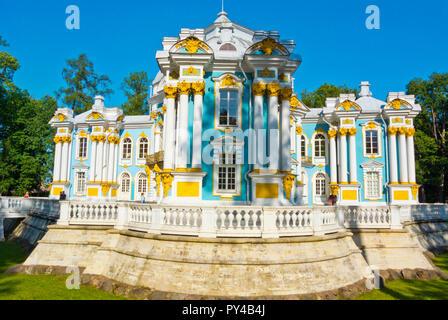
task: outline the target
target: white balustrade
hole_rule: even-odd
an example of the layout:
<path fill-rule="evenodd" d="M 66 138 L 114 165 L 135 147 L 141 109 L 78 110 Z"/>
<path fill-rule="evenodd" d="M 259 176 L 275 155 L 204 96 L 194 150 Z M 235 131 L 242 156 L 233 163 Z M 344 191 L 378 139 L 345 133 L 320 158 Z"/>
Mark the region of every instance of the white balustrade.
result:
<path fill-rule="evenodd" d="M 198 206 L 176 206 L 147 204 L 123 202 L 106 202 L 102 203 L 75 201 L 63 201 L 61 205 L 61 217 L 58 224 L 72 224 L 113 226 L 118 229 L 131 230 L 159 234 L 179 235 L 203 237 L 227 237 L 270 238 L 321 235 L 343 231 L 347 228 L 396 229 L 402 229 L 403 215 L 410 215 L 415 219 L 448 219 L 446 206 L 416 206 L 411 209 L 407 206 L 355 206 L 273 207 L 243 206 L 222 207 Z"/>
<path fill-rule="evenodd" d="M 378 229 L 390 228 L 391 224 L 391 211 L 389 207 L 385 206 L 371 207 L 366 207 L 358 206 L 356 207 L 345 207 L 344 210 L 345 223 L 345 227 L 350 228 L 380 228 Z"/>
<path fill-rule="evenodd" d="M 47 198 L 40 198 L 4 197 L 0 197 L 0 214 L 4 214 L 8 218 L 20 218 L 32 213 L 47 216 L 54 218 L 58 218 L 59 214 L 59 201 Z"/>
<path fill-rule="evenodd" d="M 249 237 L 261 237 L 263 225 L 263 213 L 261 208 L 251 207 L 232 207 L 231 209 L 219 208 L 216 211 L 216 228 L 217 236 L 240 237 L 248 236 Z"/>

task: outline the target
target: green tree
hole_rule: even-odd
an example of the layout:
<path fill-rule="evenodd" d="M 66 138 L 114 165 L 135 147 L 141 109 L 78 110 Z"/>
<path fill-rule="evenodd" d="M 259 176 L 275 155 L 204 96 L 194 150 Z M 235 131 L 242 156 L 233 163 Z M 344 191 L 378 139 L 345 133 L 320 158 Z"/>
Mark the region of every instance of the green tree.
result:
<path fill-rule="evenodd" d="M 126 115 L 137 115 L 146 114 L 149 112 L 148 95 L 148 91 L 150 83 L 146 72 L 144 71 L 130 73 L 128 77 L 125 77 L 121 85 L 121 88 L 124 92 L 127 97 L 128 101 L 122 105 L 122 109 Z"/>
<path fill-rule="evenodd" d="M 337 86 L 330 84 L 325 83 L 316 90 L 310 92 L 305 89 L 301 94 L 301 98 L 302 102 L 310 108 L 320 108 L 325 106 L 325 102 L 326 98 L 333 97 L 339 97 L 340 94 L 345 94 L 354 93 L 355 95 L 359 94 L 357 89 L 352 89 L 346 86 L 347 85 L 341 86 Z"/>
<path fill-rule="evenodd" d="M 13 74 L 19 67 L 18 61 L 7 52 L 0 57 L 0 64 L 11 71 L 2 74 L 8 74 L 0 83 L 0 106 L 1 110 L 0 117 L 0 194 L 7 194 L 22 195 L 26 192 L 39 191 L 41 186 L 48 180 L 51 171 L 53 146 L 52 139 L 54 133 L 48 123 L 56 109 L 56 101 L 48 96 L 40 100 L 33 99 L 26 90 L 22 90 L 13 83 Z M 5 43 L 0 36 L 0 44 Z M 9 61 L 13 63 L 8 65 Z M 8 57 L 5 61 L 4 57 Z"/>
<path fill-rule="evenodd" d="M 63 69 L 62 74 L 67 86 L 66 88 L 60 88 L 57 93 L 57 99 L 61 98 L 63 103 L 68 107 L 74 110 L 74 114 L 79 114 L 88 110 L 94 102 L 94 96 L 99 95 L 105 96 L 114 92 L 113 90 L 107 87 L 111 84 L 111 80 L 107 76 L 97 74 L 94 69 L 93 63 L 89 60 L 85 54 L 80 54 L 77 59 L 67 59 L 67 67 Z"/>
<path fill-rule="evenodd" d="M 5 51 L 1 50 L 0 53 L 0 85 L 8 86 L 12 86 L 12 81 L 14 74 L 20 67 L 18 60 L 9 53 Z M 4 41 L 0 35 L 0 47 L 8 47 L 9 45 L 5 40 Z"/>
<path fill-rule="evenodd" d="M 411 81 L 407 86 L 407 93 L 412 94 L 416 96 L 416 101 L 422 106 L 422 112 L 415 118 L 415 126 L 417 130 L 415 139 L 416 145 L 416 166 L 418 178 L 418 182 L 423 185 L 426 197 L 429 202 L 436 201 L 443 202 L 447 199 L 448 193 L 448 147 L 447 143 L 448 139 L 447 125 L 448 117 L 448 73 L 441 74 L 433 73 L 427 81 L 419 78 Z"/>

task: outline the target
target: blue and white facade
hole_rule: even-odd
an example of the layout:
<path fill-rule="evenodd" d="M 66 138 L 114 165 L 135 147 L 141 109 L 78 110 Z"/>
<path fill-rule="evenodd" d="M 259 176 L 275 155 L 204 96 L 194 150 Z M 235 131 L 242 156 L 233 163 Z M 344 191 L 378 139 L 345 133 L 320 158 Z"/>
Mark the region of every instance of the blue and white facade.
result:
<path fill-rule="evenodd" d="M 421 110 L 414 98 L 401 92 L 389 93 L 386 102 L 373 98 L 367 82 L 361 82 L 359 98 L 351 94 L 328 98 L 323 108 L 311 109 L 302 103 L 294 92 L 293 77 L 301 63 L 301 58 L 294 53 L 295 43 L 291 40 L 280 40 L 279 32 L 253 31 L 229 20 L 226 13 L 221 12 L 215 22 L 205 29 L 182 29 L 178 37 L 165 37 L 156 57 L 160 70 L 154 79 L 150 115 L 125 116 L 120 108 L 107 108 L 101 96 L 96 97 L 91 110 L 76 116 L 68 108 L 58 108 L 50 124 L 58 130 L 55 139 L 55 161 L 51 197 L 58 197 L 63 189 L 69 199 L 89 200 L 140 201 L 143 194 L 147 202 L 174 204 L 247 205 L 326 205 L 331 195 L 337 196 L 337 204 L 352 205 L 379 203 L 406 204 L 418 202 L 415 168 L 413 120 Z"/>

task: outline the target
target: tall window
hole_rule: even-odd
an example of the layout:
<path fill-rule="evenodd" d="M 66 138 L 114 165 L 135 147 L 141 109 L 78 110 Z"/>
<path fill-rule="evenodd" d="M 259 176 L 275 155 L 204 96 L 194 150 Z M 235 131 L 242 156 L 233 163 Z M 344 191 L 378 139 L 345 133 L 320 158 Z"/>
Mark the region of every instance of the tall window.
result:
<path fill-rule="evenodd" d="M 146 157 L 147 154 L 148 156 L 148 139 L 146 138 L 141 138 L 139 144 L 139 158 L 141 159 Z"/>
<path fill-rule="evenodd" d="M 123 140 L 122 151 L 122 159 L 131 159 L 132 155 L 132 142 L 130 138 L 126 138 Z"/>
<path fill-rule="evenodd" d="M 222 153 L 219 155 L 218 178 L 218 190 L 221 192 L 236 192 L 236 153 Z"/>
<path fill-rule="evenodd" d="M 380 192 L 380 176 L 379 172 L 366 172 L 366 191 L 367 189 L 366 195 L 368 199 L 377 199 L 381 197 Z"/>
<path fill-rule="evenodd" d="M 236 126 L 237 124 L 238 100 L 237 102 L 238 96 L 238 91 L 234 90 L 220 90 L 220 95 L 219 118 L 219 124 L 223 126 Z"/>
<path fill-rule="evenodd" d="M 130 192 L 130 186 L 131 182 L 130 175 L 127 173 L 123 173 L 121 177 L 121 192 L 126 193 Z"/>
<path fill-rule="evenodd" d="M 76 175 L 76 193 L 79 194 L 84 194 L 86 190 L 86 173 L 84 172 L 77 172 Z"/>
<path fill-rule="evenodd" d="M 366 154 L 369 155 L 376 155 L 379 153 L 378 146 L 378 130 L 366 130 L 365 133 L 365 140 Z"/>
<path fill-rule="evenodd" d="M 78 140 L 78 158 L 87 158 L 87 137 L 80 137 Z"/>
<path fill-rule="evenodd" d="M 142 193 L 146 193 L 147 191 L 147 177 L 145 174 L 141 173 L 142 174 L 139 174 L 137 181 L 137 191 L 139 195 Z"/>
<path fill-rule="evenodd" d="M 326 182 L 325 175 L 321 173 L 318 173 L 315 179 L 315 195 L 318 196 L 326 196 Z"/>
<path fill-rule="evenodd" d="M 301 138 L 301 157 L 306 157 L 306 139 L 304 135 L 302 135 Z"/>
<path fill-rule="evenodd" d="M 320 134 L 317 134 L 314 139 L 314 156 L 317 158 L 324 158 L 325 156 L 325 139 L 324 135 Z"/>

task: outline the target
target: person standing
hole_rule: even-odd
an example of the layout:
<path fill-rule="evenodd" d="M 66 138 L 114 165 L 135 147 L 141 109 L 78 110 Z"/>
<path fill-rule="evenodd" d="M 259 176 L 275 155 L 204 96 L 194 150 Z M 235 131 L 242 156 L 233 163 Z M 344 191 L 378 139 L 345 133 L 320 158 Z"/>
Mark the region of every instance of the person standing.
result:
<path fill-rule="evenodd" d="M 141 203 L 145 203 L 145 197 L 143 192 L 141 195 Z"/>

